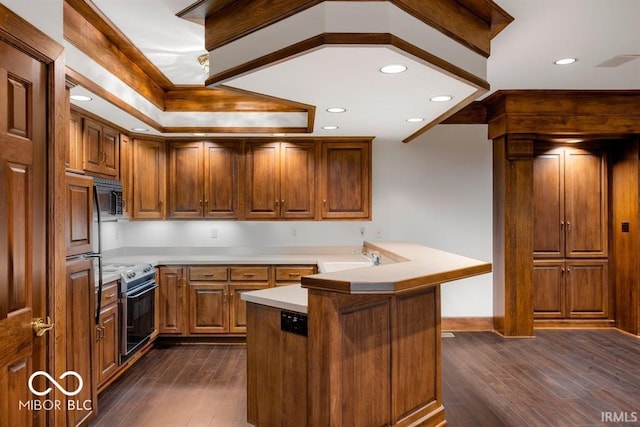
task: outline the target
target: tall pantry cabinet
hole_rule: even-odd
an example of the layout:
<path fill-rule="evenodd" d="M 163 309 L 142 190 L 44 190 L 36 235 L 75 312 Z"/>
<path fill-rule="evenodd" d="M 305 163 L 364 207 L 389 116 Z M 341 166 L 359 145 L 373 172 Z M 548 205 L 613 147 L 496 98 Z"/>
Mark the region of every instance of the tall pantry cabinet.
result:
<path fill-rule="evenodd" d="M 535 319 L 607 319 L 609 314 L 608 261 L 608 221 L 607 160 L 605 152 L 598 146 L 555 146 L 541 145 L 536 148 L 533 161 L 533 239 L 534 257 L 532 301 Z"/>

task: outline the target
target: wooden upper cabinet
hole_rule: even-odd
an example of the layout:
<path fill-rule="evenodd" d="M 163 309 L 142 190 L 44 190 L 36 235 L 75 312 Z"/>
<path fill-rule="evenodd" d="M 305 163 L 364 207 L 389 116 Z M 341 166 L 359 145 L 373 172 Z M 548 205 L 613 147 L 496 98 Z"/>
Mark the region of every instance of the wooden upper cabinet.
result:
<path fill-rule="evenodd" d="M 169 218 L 237 218 L 238 206 L 238 144 L 233 142 L 182 142 L 169 144 Z"/>
<path fill-rule="evenodd" d="M 68 138 L 65 156 L 65 165 L 68 170 L 77 171 L 81 172 L 83 169 L 83 138 L 82 119 L 80 115 L 74 111 L 70 111 L 68 133 Z"/>
<path fill-rule="evenodd" d="M 166 215 L 165 195 L 166 191 L 166 162 L 165 143 L 161 141 L 134 139 L 132 143 L 131 175 L 132 201 L 131 217 L 135 219 L 163 219 Z"/>
<path fill-rule="evenodd" d="M 314 219 L 316 215 L 315 202 L 315 182 L 316 146 L 313 141 L 305 142 L 250 142 L 246 144 L 245 156 L 246 166 L 245 174 L 246 180 L 245 207 L 244 218 L 249 219 Z"/>
<path fill-rule="evenodd" d="M 361 141 L 347 140 L 343 142 L 321 142 L 321 179 L 320 183 L 321 209 L 321 219 L 369 219 L 371 210 L 371 140 Z"/>
<path fill-rule="evenodd" d="M 83 118 L 83 167 L 86 172 L 108 177 L 117 178 L 119 171 L 119 137 L 117 131 L 88 118 Z"/>
<path fill-rule="evenodd" d="M 87 176 L 79 175 L 72 173 L 66 173 L 66 210 L 65 214 L 66 222 L 65 226 L 66 242 L 66 256 L 72 256 L 92 251 L 91 233 L 93 222 L 93 179 Z"/>
<path fill-rule="evenodd" d="M 542 150 L 535 156 L 533 164 L 534 230 L 534 258 L 595 258 L 607 256 L 608 225 L 607 212 L 607 174 L 605 153 L 599 149 L 587 148 L 564 147 Z"/>

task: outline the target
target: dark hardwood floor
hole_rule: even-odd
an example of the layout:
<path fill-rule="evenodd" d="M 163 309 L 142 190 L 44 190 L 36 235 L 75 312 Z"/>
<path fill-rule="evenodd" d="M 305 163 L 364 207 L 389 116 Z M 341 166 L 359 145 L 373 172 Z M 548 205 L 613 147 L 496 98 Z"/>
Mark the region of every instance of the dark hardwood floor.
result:
<path fill-rule="evenodd" d="M 537 330 L 535 339 L 504 339 L 492 333 L 456 333 L 454 338 L 443 338 L 443 399 L 449 425 L 454 427 L 503 426 L 625 426 L 640 425 L 640 340 L 613 330 Z M 99 396 L 99 416 L 92 426 L 246 426 L 246 352 L 243 346 L 184 345 L 152 350 L 122 378 Z"/>

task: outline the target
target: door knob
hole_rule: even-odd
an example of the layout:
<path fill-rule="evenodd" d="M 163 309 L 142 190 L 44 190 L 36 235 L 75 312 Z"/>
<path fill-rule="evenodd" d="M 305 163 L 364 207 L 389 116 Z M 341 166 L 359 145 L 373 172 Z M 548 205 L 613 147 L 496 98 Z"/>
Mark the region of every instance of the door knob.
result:
<path fill-rule="evenodd" d="M 34 332 L 37 337 L 42 336 L 49 330 L 53 329 L 54 325 L 50 320 L 50 316 L 47 316 L 47 321 L 41 318 L 37 318 L 32 321 L 32 327 Z"/>

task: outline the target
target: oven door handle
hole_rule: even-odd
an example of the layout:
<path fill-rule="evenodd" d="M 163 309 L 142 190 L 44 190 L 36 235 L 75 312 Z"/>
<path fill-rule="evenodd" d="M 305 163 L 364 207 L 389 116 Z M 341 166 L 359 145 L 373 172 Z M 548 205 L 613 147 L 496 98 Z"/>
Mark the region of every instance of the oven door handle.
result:
<path fill-rule="evenodd" d="M 153 283 L 153 285 L 149 287 L 145 287 L 145 288 L 137 292 L 130 294 L 129 293 L 125 293 L 125 297 L 128 298 L 136 298 L 145 294 L 150 291 L 155 289 L 159 286 L 155 283 Z"/>

